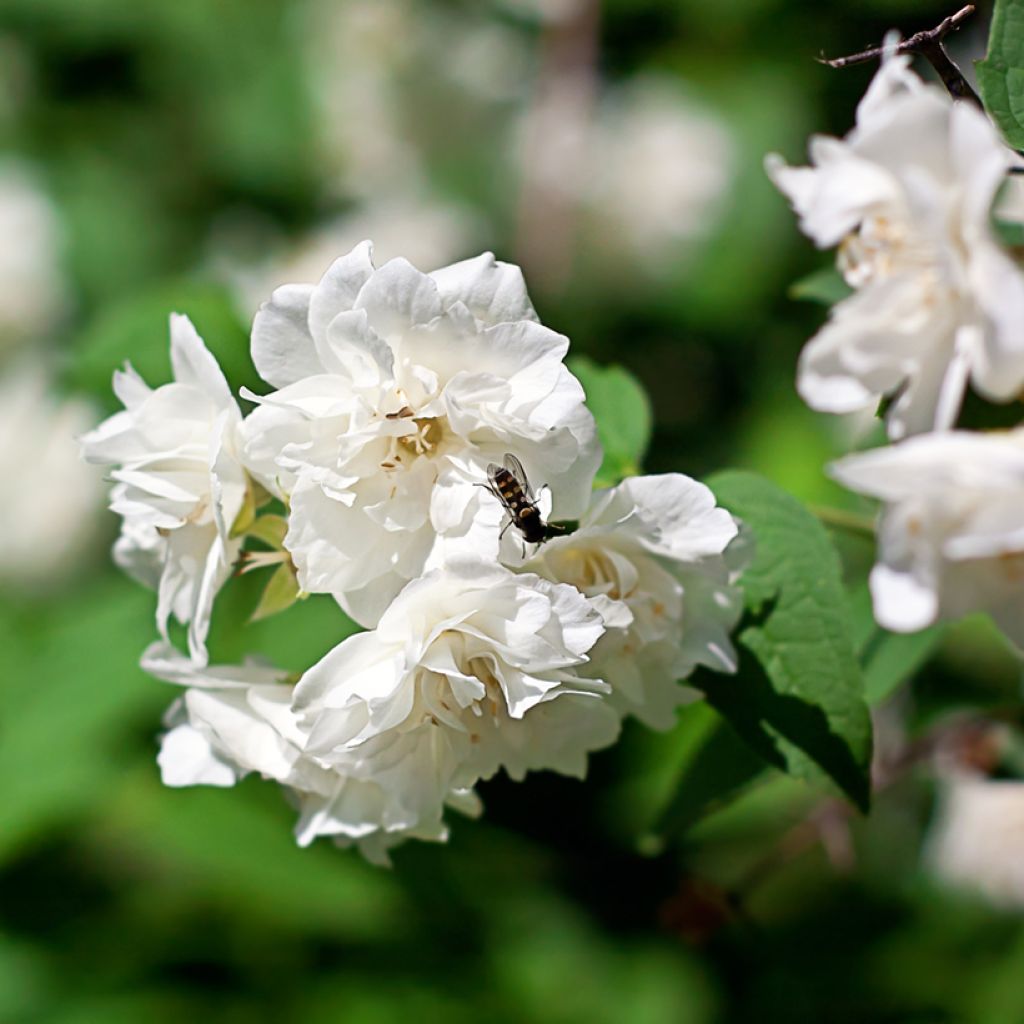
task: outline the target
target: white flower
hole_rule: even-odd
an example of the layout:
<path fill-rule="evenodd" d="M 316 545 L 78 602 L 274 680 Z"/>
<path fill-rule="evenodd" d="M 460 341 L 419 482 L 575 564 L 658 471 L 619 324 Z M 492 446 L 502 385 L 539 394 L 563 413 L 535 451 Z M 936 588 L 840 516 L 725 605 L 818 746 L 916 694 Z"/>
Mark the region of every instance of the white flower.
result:
<path fill-rule="evenodd" d="M 164 719 L 169 731 L 162 736 L 158 759 L 164 784 L 175 787 L 202 784 L 229 787 L 251 771 L 289 785 L 328 790 L 330 782 L 324 771 L 301 757 L 304 738 L 290 710 L 293 687 L 285 683 L 286 673 L 253 660 L 238 666 L 201 666 L 182 656 L 167 642 L 157 642 L 145 651 L 140 666 L 154 677 L 185 687 L 184 695 L 175 700 Z"/>
<path fill-rule="evenodd" d="M 408 104 L 402 86 L 404 76 L 415 63 L 423 43 L 425 20 L 421 8 L 410 0 L 348 0 L 343 4 L 324 0 L 310 5 L 307 23 L 309 85 L 317 116 L 313 127 L 321 164 L 337 179 L 338 190 L 350 197 L 409 194 L 420 186 L 424 177 L 423 159 L 405 124 Z"/>
<path fill-rule="evenodd" d="M 408 130 L 431 104 L 442 103 L 453 123 L 485 123 L 490 137 L 501 133 L 501 119 L 508 114 L 510 103 L 530 90 L 532 34 L 508 19 L 496 18 L 488 5 L 468 5 L 452 8 L 409 0 L 316 0 L 307 7 L 307 67 L 316 114 L 314 129 L 321 152 L 317 165 L 336 178 L 336 190 L 349 198 L 396 198 L 423 193 L 432 146 L 449 146 L 451 136 L 444 129 L 423 134 Z"/>
<path fill-rule="evenodd" d="M 400 588 L 440 557 L 437 546 L 455 542 L 485 557 L 496 557 L 500 511 L 482 488 L 487 465 L 511 451 L 518 455 L 535 481 L 552 485 L 557 515 L 571 518 L 584 508 L 600 456 L 593 419 L 585 407 L 582 387 L 562 363 L 569 341 L 537 322 L 518 269 L 485 255 L 424 275 L 400 258 L 374 269 L 368 241 L 334 263 L 317 286 L 292 285 L 278 289 L 254 320 L 253 359 L 262 377 L 278 389 L 246 420 L 246 462 L 268 486 L 288 495 L 291 512 L 286 547 L 291 551 L 304 591 L 332 593 L 356 622 L 372 626 Z"/>
<path fill-rule="evenodd" d="M 917 631 L 941 619 L 951 619 L 976 610 L 987 610 L 1017 646 L 1024 647 L 1024 427 L 1010 432 L 983 434 L 955 431 L 911 439 L 900 444 L 846 457 L 833 465 L 832 474 L 846 486 L 885 502 L 879 526 L 879 560 L 870 578 L 876 620 L 885 628 L 899 632 Z"/>
<path fill-rule="evenodd" d="M 377 197 L 366 200 L 344 216 L 326 222 L 307 235 L 287 246 L 251 221 L 237 220 L 218 231 L 216 261 L 237 295 L 240 307 L 249 318 L 272 291 L 287 282 L 308 280 L 319 276 L 340 252 L 348 251 L 363 239 L 373 237 L 376 257 L 384 261 L 400 254 L 415 265 L 439 266 L 473 250 L 469 240 L 476 234 L 473 218 L 464 207 L 425 195 L 420 197 L 404 195 L 396 197 Z M 253 262 L 253 251 L 261 254 L 260 262 Z M 261 244 L 253 246 L 254 237 Z"/>
<path fill-rule="evenodd" d="M 245 499 L 247 479 L 238 456 L 240 413 L 221 371 L 186 316 L 171 316 L 171 358 L 175 382 L 151 390 L 130 366 L 114 375 L 114 391 L 126 408 L 81 438 L 83 453 L 89 461 L 120 466 L 113 472 L 112 509 L 124 518 L 122 537 L 115 549 L 115 560 L 135 577 L 158 587 L 157 624 L 166 640 L 169 615 L 189 624 L 188 645 L 194 658 L 205 661 L 205 643 L 214 596 L 228 576 L 241 544 L 228 536 Z"/>
<path fill-rule="evenodd" d="M 575 73 L 555 75 L 524 113 L 512 142 L 526 190 L 535 199 L 526 210 L 525 231 L 534 272 L 554 280 L 566 274 L 570 255 L 584 264 L 584 271 L 605 272 L 611 286 L 633 285 L 639 276 L 664 277 L 717 223 L 734 176 L 734 146 L 726 126 L 668 76 L 643 74 L 595 99 L 581 86 Z"/>
<path fill-rule="evenodd" d="M 804 231 L 822 248 L 840 244 L 839 265 L 856 293 L 836 306 L 828 323 L 803 350 L 797 388 L 813 408 L 841 414 L 876 405 L 884 395 L 895 398 L 887 419 L 891 438 L 953 426 L 969 379 L 978 392 L 993 401 L 1009 401 L 1024 388 L 1024 276 L 994 238 L 989 218 L 995 196 L 1015 159 L 985 115 L 969 102 L 954 102 L 938 86 L 926 85 L 908 69 L 909 57 L 889 56 L 858 107 L 856 128 L 843 140 L 816 136 L 809 146 L 814 167 L 790 168 L 771 156 L 766 165 L 774 183 L 791 199 Z"/>
<path fill-rule="evenodd" d="M 440 821 L 408 831 L 384 831 L 379 827 L 390 797 L 378 780 L 350 778 L 318 763 L 303 751 L 308 737 L 291 708 L 294 687 L 288 683 L 286 673 L 252 660 L 238 666 L 200 666 L 179 654 L 171 645 L 159 641 L 144 652 L 141 667 L 153 676 L 187 688 L 166 712 L 158 762 L 164 784 L 173 787 L 204 785 L 229 787 L 252 772 L 280 783 L 301 814 L 295 833 L 300 845 L 307 845 L 318 835 L 332 835 L 339 846 L 356 845 L 372 862 L 387 863 L 387 848 L 410 837 L 443 841 L 447 834 Z M 472 815 L 480 810 L 473 793 L 451 793 L 448 804 Z"/>
<path fill-rule="evenodd" d="M 586 201 L 590 212 L 589 236 L 592 245 L 604 249 L 603 257 L 614 261 L 625 253 L 651 272 L 662 268 L 668 256 L 709 233 L 718 219 L 734 175 L 734 146 L 727 129 L 715 116 L 680 89 L 677 80 L 644 74 L 603 99 L 593 130 L 587 161 Z"/>
<path fill-rule="evenodd" d="M 68 576 L 95 536 L 103 506 L 103 483 L 99 471 L 82 463 L 74 437 L 94 421 L 95 413 L 82 399 L 61 399 L 48 379 L 46 369 L 34 362 L 23 362 L 0 375 L 0 476 L 11 483 L 0 507 L 0 584 L 19 586 L 52 584 Z"/>
<path fill-rule="evenodd" d="M 579 670 L 603 630 L 601 616 L 576 589 L 481 563 L 462 562 L 409 583 L 381 618 L 376 630 L 349 637 L 304 674 L 296 687 L 294 707 L 309 736 L 305 752 L 344 777 L 377 783 L 386 798 L 377 810 L 376 827 L 384 836 L 440 832 L 444 802 L 466 796 L 477 781 L 491 776 L 501 768 L 518 780 L 529 770 L 549 769 L 582 777 L 588 752 L 613 742 L 618 730 L 618 717 L 601 697 L 605 684 L 581 678 Z M 330 808 L 329 830 L 352 828 L 344 808 Z"/>
<path fill-rule="evenodd" d="M 546 542 L 526 567 L 549 579 L 573 585 L 594 602 L 605 618 L 606 632 L 593 648 L 585 674 L 599 676 L 613 687 L 608 701 L 622 713 L 632 713 L 652 728 L 671 728 L 677 706 L 689 699 L 687 690 L 679 684 L 699 663 L 720 671 L 735 672 L 736 658 L 729 636 L 743 608 L 738 591 L 730 584 L 736 567 L 725 552 L 739 531 L 730 513 L 717 506 L 709 488 L 679 473 L 629 478 L 614 488 L 596 493 L 576 532 Z"/>
<path fill-rule="evenodd" d="M 1024 910 L 1024 781 L 992 779 L 963 764 L 943 764 L 943 757 L 938 764 L 938 798 L 935 816 L 927 835 L 923 852 L 925 863 L 939 879 L 961 889 L 978 893 L 996 905 L 1009 909 Z"/>
<path fill-rule="evenodd" d="M 67 304 L 67 290 L 60 266 L 60 237 L 58 216 L 50 201 L 40 189 L 32 173 L 26 168 L 12 162 L 0 164 L 0 348 L 42 335 L 56 323 Z"/>

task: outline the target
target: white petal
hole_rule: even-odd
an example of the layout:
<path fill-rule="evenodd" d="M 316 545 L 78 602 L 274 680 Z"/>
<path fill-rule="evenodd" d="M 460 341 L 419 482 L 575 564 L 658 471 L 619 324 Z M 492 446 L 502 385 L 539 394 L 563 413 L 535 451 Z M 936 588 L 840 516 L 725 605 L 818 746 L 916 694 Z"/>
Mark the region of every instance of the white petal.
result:
<path fill-rule="evenodd" d="M 870 584 L 876 621 L 885 628 L 895 632 L 916 632 L 929 626 L 935 622 L 938 612 L 938 599 L 935 592 L 915 579 L 911 573 L 895 571 L 884 565 L 876 565 L 870 575 Z"/>
<path fill-rule="evenodd" d="M 215 753 L 206 737 L 190 725 L 184 724 L 172 729 L 162 737 L 160 751 L 157 759 L 163 783 L 168 786 L 179 787 L 201 784 L 223 787 L 233 786 L 239 777 L 235 769 Z"/>
<path fill-rule="evenodd" d="M 791 168 L 775 155 L 769 156 L 765 163 L 767 172 L 775 185 L 787 195 L 800 218 L 801 229 L 821 248 L 833 247 L 853 230 L 872 206 L 891 201 L 898 192 L 898 184 L 886 170 L 873 162 L 860 159 L 840 140 L 818 137 L 813 140 L 815 162 L 821 165 L 816 168 Z"/>
<path fill-rule="evenodd" d="M 281 683 L 287 674 L 281 670 L 254 662 L 248 662 L 242 666 L 201 666 L 192 660 L 184 657 L 169 643 L 158 641 L 150 645 L 143 654 L 140 664 L 143 670 L 159 679 L 179 685 L 218 689 L 245 689 L 255 685 L 271 685 Z"/>
<path fill-rule="evenodd" d="M 180 314 L 172 314 L 170 318 L 170 354 L 175 380 L 179 383 L 194 387 L 206 394 L 218 409 L 234 405 L 231 390 L 217 362 L 208 350 L 188 317 Z"/>
<path fill-rule="evenodd" d="M 152 390 L 130 364 L 126 363 L 123 371 L 115 371 L 113 379 L 113 390 L 116 396 L 129 411 L 144 402 L 152 392 Z"/>
<path fill-rule="evenodd" d="M 879 67 L 857 109 L 857 122 L 860 127 L 871 124 L 874 119 L 887 116 L 892 106 L 893 99 L 903 94 L 918 92 L 922 87 L 921 81 L 910 69 L 910 57 L 906 55 L 893 55 L 885 56 Z"/>
<path fill-rule="evenodd" d="M 285 285 L 275 290 L 269 301 L 261 306 L 253 322 L 251 349 L 253 362 L 261 378 L 274 387 L 280 388 L 323 371 L 308 324 L 310 301 L 314 290 L 312 285 Z"/>
<path fill-rule="evenodd" d="M 371 241 L 363 241 L 331 265 L 314 289 L 309 302 L 308 325 L 315 339 L 320 340 L 326 338 L 327 329 L 331 322 L 339 313 L 352 310 L 360 290 L 374 273 L 373 258 L 373 247 Z"/>
<path fill-rule="evenodd" d="M 254 770 L 265 776 L 284 781 L 290 776 L 293 764 L 300 754 L 279 732 L 250 706 L 245 692 L 234 690 L 213 690 L 191 689 L 186 691 L 184 699 L 191 724 L 205 735 L 210 736 L 211 745 L 217 756 L 235 767 L 240 775 Z"/>
<path fill-rule="evenodd" d="M 370 328 L 366 310 L 354 310 L 337 314 L 325 330 L 325 339 L 321 349 L 325 365 L 347 377 L 356 389 L 380 387 L 390 382 L 394 371 L 394 356 L 390 347 Z"/>
<path fill-rule="evenodd" d="M 497 261 L 490 252 L 459 262 L 435 271 L 429 275 L 435 281 L 445 306 L 457 301 L 463 303 L 477 319 L 489 324 L 523 320 L 536 320 L 537 316 L 530 302 L 522 272 L 518 266 Z"/>
<path fill-rule="evenodd" d="M 388 262 L 371 276 L 360 290 L 354 308 L 366 310 L 371 327 L 384 338 L 400 335 L 416 324 L 426 324 L 442 313 L 442 305 L 436 284 L 405 260 L 397 258 Z"/>

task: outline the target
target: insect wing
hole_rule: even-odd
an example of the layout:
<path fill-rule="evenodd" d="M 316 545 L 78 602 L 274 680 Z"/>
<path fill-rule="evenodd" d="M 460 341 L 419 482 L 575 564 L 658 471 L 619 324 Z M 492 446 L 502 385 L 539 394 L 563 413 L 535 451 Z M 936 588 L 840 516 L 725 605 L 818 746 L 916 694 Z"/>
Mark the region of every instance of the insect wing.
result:
<path fill-rule="evenodd" d="M 506 471 L 492 462 L 487 468 L 487 483 L 482 485 L 500 502 L 511 522 L 515 522 L 515 510 L 514 505 L 503 491 L 501 480 L 506 475 Z"/>
<path fill-rule="evenodd" d="M 506 453 L 503 460 L 505 469 L 510 472 L 523 491 L 524 496 L 527 502 L 531 504 L 535 503 L 535 499 L 526 474 L 521 462 L 516 456 L 510 453 Z"/>

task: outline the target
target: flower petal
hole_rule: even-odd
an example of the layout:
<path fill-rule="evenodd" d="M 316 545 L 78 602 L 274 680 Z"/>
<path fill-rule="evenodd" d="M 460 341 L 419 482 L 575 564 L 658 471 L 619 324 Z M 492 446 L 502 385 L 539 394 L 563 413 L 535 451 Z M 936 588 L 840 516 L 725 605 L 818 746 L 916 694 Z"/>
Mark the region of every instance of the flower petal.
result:
<path fill-rule="evenodd" d="M 314 289 L 312 285 L 285 285 L 275 290 L 269 301 L 261 306 L 253 322 L 251 349 L 252 360 L 261 378 L 273 387 L 280 388 L 323 371 L 308 324 L 310 302 Z"/>
<path fill-rule="evenodd" d="M 435 281 L 445 306 L 456 301 L 463 303 L 477 319 L 488 324 L 525 320 L 534 321 L 538 319 L 529 299 L 521 269 L 515 265 L 497 261 L 492 253 L 486 252 L 474 258 L 465 260 L 434 271 L 429 276 Z"/>

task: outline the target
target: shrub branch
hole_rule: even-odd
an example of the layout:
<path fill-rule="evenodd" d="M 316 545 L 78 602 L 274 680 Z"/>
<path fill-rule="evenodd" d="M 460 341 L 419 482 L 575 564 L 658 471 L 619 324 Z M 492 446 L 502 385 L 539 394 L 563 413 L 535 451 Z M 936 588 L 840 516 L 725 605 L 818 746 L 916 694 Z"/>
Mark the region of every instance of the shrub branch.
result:
<path fill-rule="evenodd" d="M 921 31 L 899 42 L 894 49 L 897 54 L 910 53 L 920 55 L 929 61 L 940 77 L 953 99 L 965 99 L 982 108 L 981 100 L 943 46 L 943 38 L 959 29 L 961 25 L 975 10 L 974 5 L 968 4 L 933 28 Z M 832 59 L 818 58 L 821 63 L 833 68 L 843 68 L 881 58 L 887 50 L 886 46 L 878 46 L 851 55 Z"/>

